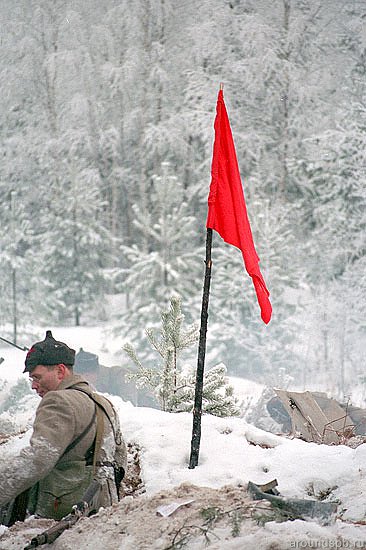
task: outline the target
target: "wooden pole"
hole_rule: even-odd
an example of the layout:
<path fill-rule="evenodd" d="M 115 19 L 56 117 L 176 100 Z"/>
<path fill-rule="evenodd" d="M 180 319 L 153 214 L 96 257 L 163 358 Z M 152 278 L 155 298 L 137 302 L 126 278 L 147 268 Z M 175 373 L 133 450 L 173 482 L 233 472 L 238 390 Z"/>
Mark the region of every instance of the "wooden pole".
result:
<path fill-rule="evenodd" d="M 12 265 L 12 302 L 13 324 L 13 338 L 15 345 L 17 342 L 17 279 L 16 266 L 16 253 L 15 248 L 13 252 Z M 16 191 L 12 190 L 11 193 L 11 235 L 14 245 L 16 241 L 15 234 L 15 227 L 16 223 L 15 216 L 15 211 L 16 203 L 15 205 L 16 197 Z"/>
<path fill-rule="evenodd" d="M 201 433 L 202 400 L 203 388 L 203 380 L 205 360 L 207 324 L 208 318 L 208 309 L 212 263 L 211 259 L 212 237 L 212 229 L 208 228 L 206 239 L 206 256 L 205 265 L 206 263 L 202 303 L 201 314 L 201 320 L 197 367 L 195 393 L 195 398 L 193 414 L 193 424 L 191 446 L 191 451 L 189 467 L 191 469 L 195 468 L 198 464 L 199 449 L 200 445 Z"/>

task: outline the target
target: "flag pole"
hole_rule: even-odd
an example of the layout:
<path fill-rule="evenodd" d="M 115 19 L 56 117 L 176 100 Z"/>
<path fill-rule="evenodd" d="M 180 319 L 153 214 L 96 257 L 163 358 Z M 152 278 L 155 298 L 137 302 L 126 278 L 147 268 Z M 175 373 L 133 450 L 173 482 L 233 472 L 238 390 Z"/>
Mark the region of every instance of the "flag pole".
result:
<path fill-rule="evenodd" d="M 252 279 L 260 308 L 262 320 L 267 324 L 271 320 L 272 308 L 269 298 L 269 293 L 259 267 L 259 258 L 256 252 L 247 212 L 235 148 L 229 121 L 223 97 L 223 83 L 220 83 L 220 89 L 217 100 L 215 124 L 215 136 L 212 161 L 210 191 L 208 199 L 208 206 L 206 248 L 206 265 L 201 314 L 201 321 L 193 416 L 193 425 L 189 468 L 193 470 L 198 464 L 198 459 L 201 435 L 201 427 L 204 369 L 208 312 L 209 293 L 211 276 L 211 266 L 212 230 L 217 231 L 225 242 L 239 248 L 242 252 L 245 268 Z"/>
<path fill-rule="evenodd" d="M 206 348 L 206 339 L 208 319 L 208 310 L 210 287 L 212 262 L 211 258 L 212 240 L 212 228 L 207 228 L 206 239 L 206 246 L 205 273 L 201 311 L 201 321 L 199 342 L 195 392 L 195 397 L 193 415 L 193 423 L 191 445 L 191 452 L 190 456 L 189 469 L 195 468 L 198 464 L 199 451 L 200 447 L 201 433 L 202 401 L 203 395 L 203 384 L 205 360 Z M 220 91 L 224 89 L 224 85 L 221 81 L 220 86 Z"/>
<path fill-rule="evenodd" d="M 191 452 L 189 465 L 189 469 L 195 468 L 198 464 L 199 449 L 200 445 L 201 433 L 202 400 L 203 390 L 203 380 L 205 360 L 207 324 L 208 318 L 208 309 L 212 263 L 211 259 L 212 237 L 212 229 L 208 228 L 206 236 L 206 256 L 205 263 L 206 265 L 203 292 L 201 314 L 201 320 L 197 367 L 195 391 L 195 398 L 193 414 L 193 424 L 191 444 Z"/>

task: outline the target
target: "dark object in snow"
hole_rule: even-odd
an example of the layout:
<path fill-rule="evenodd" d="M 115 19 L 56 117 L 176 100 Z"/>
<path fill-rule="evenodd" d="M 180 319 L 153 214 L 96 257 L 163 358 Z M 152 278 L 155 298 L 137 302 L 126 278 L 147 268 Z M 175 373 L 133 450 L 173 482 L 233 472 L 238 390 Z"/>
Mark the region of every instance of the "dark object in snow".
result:
<path fill-rule="evenodd" d="M 87 489 L 83 497 L 82 501 L 73 506 L 71 513 L 64 517 L 53 526 L 32 538 L 30 543 L 23 550 L 30 550 L 44 544 L 50 544 L 56 540 L 65 530 L 70 528 L 82 517 L 87 517 L 96 512 L 96 504 L 98 501 L 98 496 L 101 489 L 99 481 L 93 480 Z"/>
<path fill-rule="evenodd" d="M 268 412 L 273 419 L 277 423 L 281 426 L 283 432 L 288 433 L 292 430 L 292 426 L 291 419 L 288 413 L 281 400 L 278 396 L 273 396 L 266 404 L 266 408 Z"/>
<path fill-rule="evenodd" d="M 4 362 L 4 358 L 2 357 L 0 357 L 0 364 Z"/>
<path fill-rule="evenodd" d="M 250 481 L 249 484 L 253 485 L 254 485 L 263 493 L 274 495 L 279 495 L 279 492 L 277 488 L 278 484 L 277 479 L 275 479 L 265 484 L 260 485 L 256 485 Z M 248 486 L 248 491 L 249 489 L 249 485 Z"/>
<path fill-rule="evenodd" d="M 16 343 L 9 340 L 3 337 L 0 337 L 0 340 L 22 351 L 27 351 L 30 349 L 25 346 L 20 346 L 16 344 Z"/>
<path fill-rule="evenodd" d="M 248 486 L 248 491 L 255 500 L 260 500 L 265 499 L 271 502 L 272 506 L 280 510 L 286 515 L 289 520 L 301 519 L 303 520 L 317 518 L 321 520 L 325 523 L 329 523 L 333 514 L 337 512 L 337 504 L 333 502 L 321 502 L 313 500 L 299 499 L 286 499 L 280 496 L 276 488 L 278 482 L 274 480 L 266 485 L 258 485 L 249 481 Z"/>

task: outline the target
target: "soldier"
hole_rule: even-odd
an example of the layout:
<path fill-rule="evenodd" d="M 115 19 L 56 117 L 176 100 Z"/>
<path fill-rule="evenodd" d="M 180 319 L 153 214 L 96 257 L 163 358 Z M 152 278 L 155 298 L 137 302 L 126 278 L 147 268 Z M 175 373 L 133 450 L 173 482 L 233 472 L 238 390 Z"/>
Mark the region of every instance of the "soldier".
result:
<path fill-rule="evenodd" d="M 86 351 L 85 352 L 82 347 L 76 355 L 75 360 L 74 371 L 83 375 L 88 382 L 100 392 L 119 396 L 124 400 L 126 400 L 137 406 L 144 406 L 156 408 L 157 404 L 152 395 L 146 390 L 136 387 L 135 382 L 126 379 L 126 375 L 132 372 L 131 368 L 125 368 L 121 366 L 117 366 L 107 367 L 100 364 L 98 356 L 96 354 Z"/>
<path fill-rule="evenodd" d="M 32 383 L 32 387 L 42 399 L 37 409 L 30 443 L 12 462 L 0 465 L 0 506 L 4 505 L 22 493 L 29 489 L 28 512 L 39 517 L 60 519 L 70 512 L 73 505 L 80 501 L 93 479 L 101 482 L 97 508 L 110 505 L 118 500 L 119 484 L 123 477 L 127 460 L 126 446 L 121 434 L 118 415 L 109 400 L 93 391 L 86 380 L 81 376 L 73 373 L 75 351 L 62 342 L 56 341 L 52 336 L 51 331 L 47 331 L 45 340 L 35 343 L 27 353 L 24 372 L 28 373 Z"/>

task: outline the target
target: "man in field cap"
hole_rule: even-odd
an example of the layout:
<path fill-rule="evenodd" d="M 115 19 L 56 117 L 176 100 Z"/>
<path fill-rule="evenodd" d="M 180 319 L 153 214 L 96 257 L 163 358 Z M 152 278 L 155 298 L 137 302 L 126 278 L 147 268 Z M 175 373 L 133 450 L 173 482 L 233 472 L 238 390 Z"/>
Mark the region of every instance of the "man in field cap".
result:
<path fill-rule="evenodd" d="M 126 467 L 126 446 L 121 434 L 118 416 L 112 404 L 109 400 L 93 391 L 83 376 L 73 373 L 75 351 L 66 344 L 56 340 L 48 329 L 45 339 L 34 344 L 26 354 L 24 373 L 28 373 L 33 388 L 41 398 L 36 414 L 30 442 L 11 463 L 0 464 L 0 506 L 7 504 L 21 494 L 28 494 L 28 513 L 41 517 L 60 519 L 71 511 L 73 505 L 79 502 L 93 479 L 97 479 L 101 485 L 98 506 L 107 506 L 118 500 L 119 485 Z"/>

